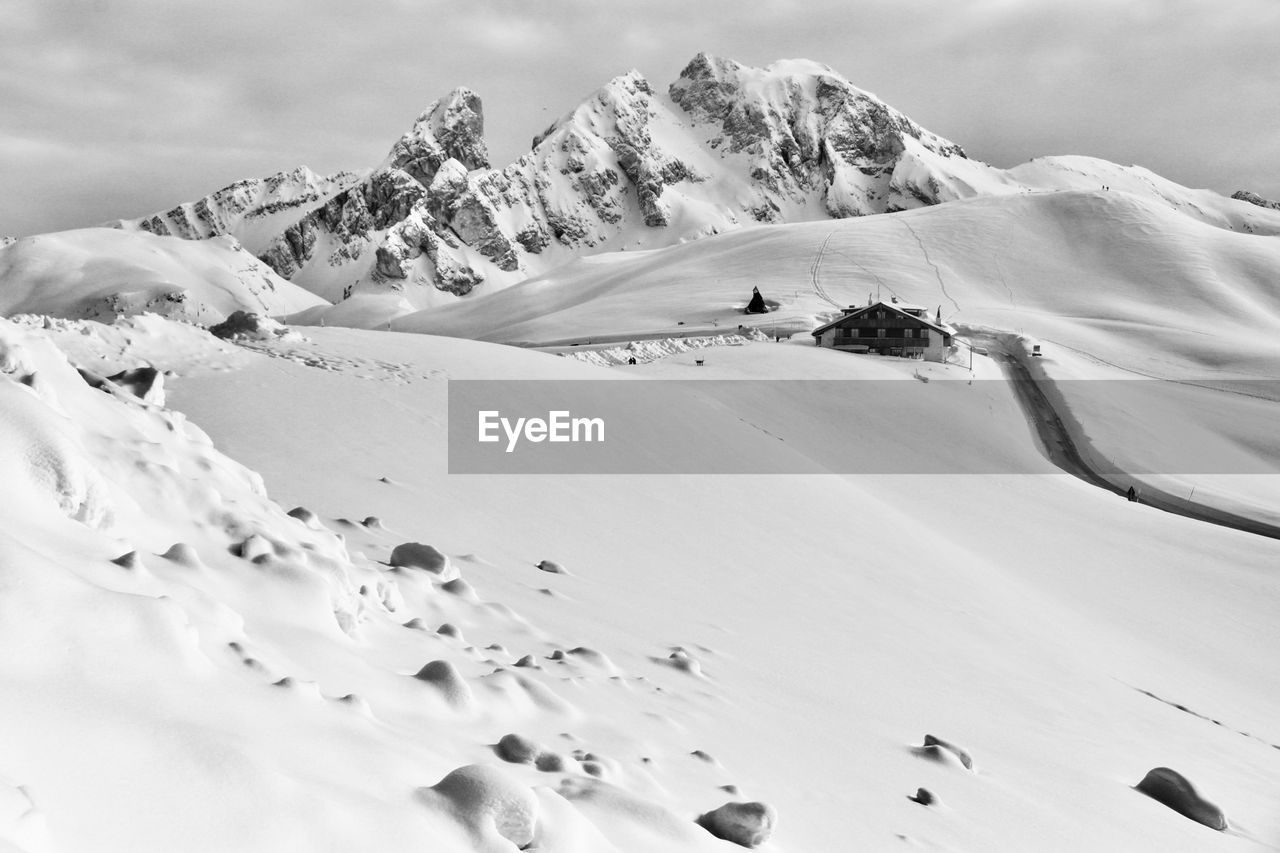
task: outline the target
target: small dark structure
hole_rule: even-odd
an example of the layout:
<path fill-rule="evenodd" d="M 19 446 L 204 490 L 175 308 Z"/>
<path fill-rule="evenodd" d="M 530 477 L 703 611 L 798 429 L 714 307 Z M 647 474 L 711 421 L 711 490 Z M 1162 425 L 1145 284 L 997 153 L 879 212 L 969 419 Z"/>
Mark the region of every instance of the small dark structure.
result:
<path fill-rule="evenodd" d="M 753 294 L 745 310 L 746 314 L 760 314 L 767 313 L 769 309 L 757 287 L 753 287 Z"/>
<path fill-rule="evenodd" d="M 1135 487 L 1131 485 L 1128 489 L 1126 495 L 1128 501 L 1133 502 L 1139 502 L 1139 494 Z"/>

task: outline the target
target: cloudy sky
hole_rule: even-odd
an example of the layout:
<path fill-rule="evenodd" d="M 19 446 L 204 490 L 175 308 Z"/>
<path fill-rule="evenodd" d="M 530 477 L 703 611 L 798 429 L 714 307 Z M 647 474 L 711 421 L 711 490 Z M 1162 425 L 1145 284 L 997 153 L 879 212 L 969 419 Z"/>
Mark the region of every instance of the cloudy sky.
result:
<path fill-rule="evenodd" d="M 304 163 L 321 172 L 372 167 L 429 103 L 459 84 L 474 88 L 485 101 L 486 132 L 495 164 L 504 164 L 528 148 L 529 138 L 612 77 L 636 67 L 663 89 L 698 51 L 706 51 L 756 66 L 796 56 L 825 63 L 979 159 L 1005 167 L 1045 154 L 1083 154 L 1145 166 L 1178 182 L 1228 193 L 1244 187 L 1280 199 L 1279 0 L 697 0 L 474 0 L 468 3 L 425 0 L 0 0 L 0 233 L 18 236 L 150 213 L 198 197 L 240 178 L 262 176 Z"/>

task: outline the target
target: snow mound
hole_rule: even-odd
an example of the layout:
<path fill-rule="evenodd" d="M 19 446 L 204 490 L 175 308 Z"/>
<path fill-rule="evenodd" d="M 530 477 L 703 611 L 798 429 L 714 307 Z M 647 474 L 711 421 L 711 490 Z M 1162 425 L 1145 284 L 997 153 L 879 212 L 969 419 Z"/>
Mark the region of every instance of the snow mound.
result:
<path fill-rule="evenodd" d="M 455 665 L 448 660 L 434 660 L 424 665 L 413 677 L 431 686 L 449 706 L 458 710 L 468 710 L 474 703 L 474 697 L 470 687 Z"/>
<path fill-rule="evenodd" d="M 65 362 L 59 364 L 56 356 L 5 321 L 0 322 L 0 414 L 0 478 L 15 495 L 23 495 L 42 504 L 51 505 L 66 516 L 94 527 L 111 527 L 116 507 L 108 486 L 86 446 L 89 437 L 67 409 L 58 384 L 70 384 L 69 392 L 89 389 Z"/>
<path fill-rule="evenodd" d="M 495 747 L 496 754 L 505 761 L 512 763 L 532 763 L 537 760 L 542 751 L 536 742 L 529 738 L 515 733 L 510 733 L 503 736 Z"/>
<path fill-rule="evenodd" d="M 74 319 L 107 319 L 150 312 L 194 322 L 217 322 L 238 309 L 276 316 L 328 303 L 285 280 L 240 247 L 235 240 L 226 236 L 198 242 L 104 228 L 67 231 L 24 238 L 0 249 L 0 314 L 34 313 Z"/>
<path fill-rule="evenodd" d="M 26 786 L 12 784 L 0 776 L 0 849 L 10 853 L 50 853 L 54 850 L 47 829 L 45 815 L 32 798 Z"/>
<path fill-rule="evenodd" d="M 457 819 L 473 833 L 482 850 L 504 839 L 520 849 L 527 849 L 532 845 L 538 828 L 539 802 L 533 791 L 499 768 L 485 765 L 469 765 L 453 770 L 435 785 L 422 792 L 424 799 L 443 801 Z"/>
<path fill-rule="evenodd" d="M 919 756 L 939 763 L 956 765 L 966 770 L 973 771 L 973 761 L 968 751 L 948 741 L 927 734 L 924 738 L 923 745 L 913 748 L 913 752 Z"/>
<path fill-rule="evenodd" d="M 183 375 L 205 371 L 218 371 L 241 365 L 251 357 L 244 349 L 216 338 L 200 327 L 151 313 L 145 313 L 127 317 L 117 317 L 108 324 L 91 320 L 78 320 L 31 314 L 14 315 L 9 320 L 24 329 L 37 330 L 56 345 L 69 361 L 83 369 L 104 377 L 141 368 L 152 368 L 164 373 Z"/>

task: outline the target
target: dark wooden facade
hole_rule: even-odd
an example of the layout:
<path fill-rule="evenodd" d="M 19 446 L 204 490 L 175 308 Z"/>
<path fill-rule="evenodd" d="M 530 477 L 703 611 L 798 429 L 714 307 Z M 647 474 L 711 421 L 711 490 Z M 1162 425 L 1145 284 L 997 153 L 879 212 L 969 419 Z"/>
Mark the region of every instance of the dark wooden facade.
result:
<path fill-rule="evenodd" d="M 943 362 L 953 343 L 953 329 L 930 319 L 923 308 L 892 303 L 879 302 L 864 307 L 847 309 L 843 316 L 813 331 L 817 345 L 850 351 L 923 358 Z"/>

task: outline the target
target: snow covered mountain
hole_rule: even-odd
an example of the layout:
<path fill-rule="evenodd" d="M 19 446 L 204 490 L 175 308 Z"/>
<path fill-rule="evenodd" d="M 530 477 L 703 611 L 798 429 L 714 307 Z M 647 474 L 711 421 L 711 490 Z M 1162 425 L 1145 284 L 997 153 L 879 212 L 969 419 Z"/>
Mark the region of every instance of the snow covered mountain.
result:
<path fill-rule="evenodd" d="M 610 251 L 659 248 L 747 226 L 857 216 L 910 209 L 980 195 L 1110 187 L 1140 193 L 1222 228 L 1256 230 L 1253 208 L 1206 191 L 1189 190 L 1144 170 L 1082 157 L 1043 158 L 1006 171 L 969 159 L 959 146 L 931 133 L 822 64 L 800 60 L 782 61 L 760 69 L 699 53 L 665 92 L 657 91 L 637 70 L 614 79 L 535 138 L 530 152 L 503 169 L 491 167 L 483 135 L 483 109 L 478 94 L 461 87 L 428 108 L 376 169 L 321 178 L 304 167 L 261 180 L 241 181 L 195 202 L 118 226 L 193 239 L 231 233 L 283 277 L 335 304 L 358 297 L 340 313 L 341 322 L 372 326 L 409 311 L 449 304 L 474 292 L 492 292 L 586 255 Z"/>
<path fill-rule="evenodd" d="M 428 307 L 487 282 L 490 290 L 544 271 L 582 254 L 631 246 L 657 247 L 753 223 L 859 215 L 935 203 L 941 186 L 954 179 L 948 164 L 965 159 L 961 148 L 928 132 L 821 64 L 790 60 L 759 70 L 700 53 L 665 94 L 656 92 L 637 71 L 616 78 L 537 137 L 529 154 L 504 169 L 491 169 L 483 137 L 483 114 L 479 96 L 462 87 L 429 107 L 378 167 L 360 178 L 349 173 L 322 179 L 304 168 L 261 181 L 242 181 L 199 201 L 120 225 L 193 239 L 232 233 L 282 275 L 335 303 L 358 292 L 399 293 L 410 307 Z"/>

